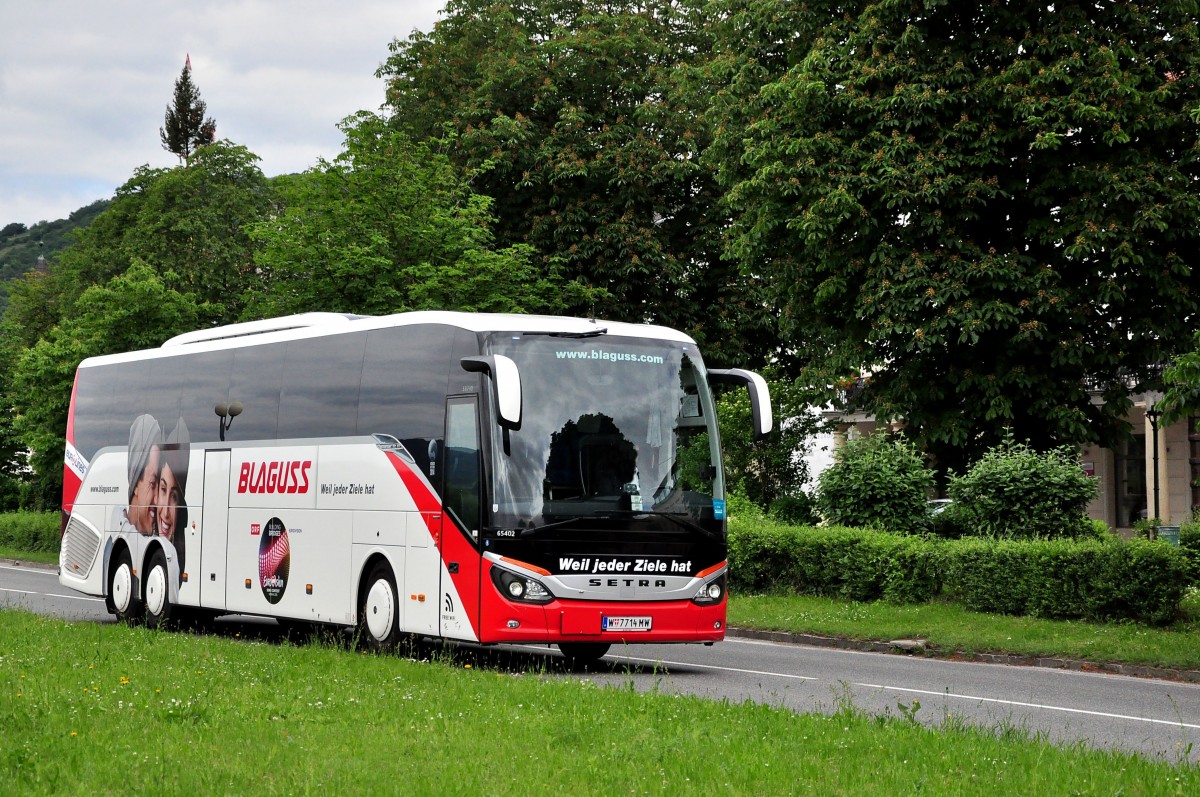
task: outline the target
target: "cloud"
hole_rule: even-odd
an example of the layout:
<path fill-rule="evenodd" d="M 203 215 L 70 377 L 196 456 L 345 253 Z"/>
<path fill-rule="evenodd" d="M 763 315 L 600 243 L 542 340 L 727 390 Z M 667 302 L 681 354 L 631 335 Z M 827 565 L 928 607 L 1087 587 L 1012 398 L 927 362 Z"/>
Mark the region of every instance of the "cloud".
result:
<path fill-rule="evenodd" d="M 385 90 L 373 73 L 387 57 L 389 42 L 432 27 L 445 0 L 346 0 L 337 3 L 312 0 L 199 0 L 186 4 L 128 0 L 50 0 L 42 3 L 7 3 L 0 31 L 0 225 L 62 218 L 83 205 L 108 196 L 141 165 L 170 166 L 178 161 L 160 145 L 159 129 L 185 58 L 190 54 L 194 80 L 216 124 L 218 136 L 246 146 L 261 158 L 261 166 L 268 175 L 300 171 L 337 154 L 343 141 L 337 123 L 357 110 L 378 110 Z"/>

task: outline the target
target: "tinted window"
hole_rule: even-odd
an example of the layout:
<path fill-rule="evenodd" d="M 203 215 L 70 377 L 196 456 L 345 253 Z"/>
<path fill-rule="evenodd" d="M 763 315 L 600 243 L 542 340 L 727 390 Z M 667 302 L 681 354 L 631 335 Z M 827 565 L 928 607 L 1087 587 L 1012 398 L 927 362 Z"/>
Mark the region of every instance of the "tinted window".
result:
<path fill-rule="evenodd" d="M 369 333 L 364 357 L 357 430 L 361 434 L 386 434 L 401 440 L 427 475 L 436 476 L 429 469 L 429 444 L 441 439 L 443 431 L 446 393 L 472 392 L 478 387 L 478 376 L 462 370 L 458 363 L 461 356 L 479 351 L 472 334 L 442 325 L 419 325 L 376 330 Z"/>
<path fill-rule="evenodd" d="M 367 333 L 354 333 L 289 342 L 283 370 L 278 434 L 281 439 L 348 436 L 356 435 L 360 384 Z"/>
<path fill-rule="evenodd" d="M 216 404 L 228 401 L 229 385 L 235 353 L 229 350 L 188 355 L 180 360 L 184 370 L 180 377 L 183 388 L 180 393 L 180 414 L 186 421 L 193 443 L 219 441 L 218 418 L 214 411 Z"/>
<path fill-rule="evenodd" d="M 242 413 L 233 419 L 226 437 L 226 441 L 270 440 L 276 438 L 280 393 L 286 344 L 278 343 L 265 346 L 235 349 L 233 371 L 228 397 L 229 403 L 240 402 L 242 406 Z"/>

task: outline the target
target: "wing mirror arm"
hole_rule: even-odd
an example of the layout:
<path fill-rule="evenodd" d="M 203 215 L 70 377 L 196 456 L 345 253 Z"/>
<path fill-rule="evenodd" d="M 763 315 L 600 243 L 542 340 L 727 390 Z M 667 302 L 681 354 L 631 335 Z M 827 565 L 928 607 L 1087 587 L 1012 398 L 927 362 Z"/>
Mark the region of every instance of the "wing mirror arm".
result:
<path fill-rule="evenodd" d="M 503 355 L 467 356 L 459 362 L 465 371 L 488 374 L 493 386 L 495 418 L 504 429 L 517 430 L 521 427 L 523 403 L 521 377 L 516 363 L 509 357 Z"/>
<path fill-rule="evenodd" d="M 767 435 L 773 429 L 773 415 L 770 401 L 769 388 L 763 377 L 754 372 L 742 369 L 713 369 L 708 371 L 709 384 L 739 384 L 745 386 L 750 394 L 754 437 L 757 441 Z"/>

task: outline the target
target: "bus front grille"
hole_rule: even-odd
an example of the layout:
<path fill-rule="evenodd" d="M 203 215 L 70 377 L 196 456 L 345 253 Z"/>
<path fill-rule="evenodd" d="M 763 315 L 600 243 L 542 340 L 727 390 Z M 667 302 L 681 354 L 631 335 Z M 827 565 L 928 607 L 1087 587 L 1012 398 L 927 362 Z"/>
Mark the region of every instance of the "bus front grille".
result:
<path fill-rule="evenodd" d="M 81 578 L 87 578 L 101 543 L 101 537 L 98 531 L 79 519 L 72 517 L 67 526 L 63 546 L 63 555 L 61 564 L 63 571 Z"/>

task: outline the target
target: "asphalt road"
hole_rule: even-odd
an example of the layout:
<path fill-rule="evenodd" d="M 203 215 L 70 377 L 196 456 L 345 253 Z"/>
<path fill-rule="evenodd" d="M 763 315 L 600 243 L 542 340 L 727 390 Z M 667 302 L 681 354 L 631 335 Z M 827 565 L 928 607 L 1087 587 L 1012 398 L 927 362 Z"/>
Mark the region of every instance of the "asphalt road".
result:
<path fill-rule="evenodd" d="M 1170 761 L 1200 762 L 1200 684 L 1043 668 L 960 662 L 731 638 L 712 647 L 676 645 L 615 647 L 600 664 L 569 674 L 556 653 L 540 647 L 458 648 L 456 654 L 476 661 L 479 666 L 513 670 L 549 671 L 602 683 L 741 702 L 748 700 L 805 712 L 831 712 L 847 705 L 875 714 L 908 715 L 935 726 L 950 716 L 994 731 L 1015 728 L 1057 744 L 1078 744 L 1133 752 Z M 101 601 L 59 586 L 55 572 L 35 567 L 0 565 L 0 606 L 24 609 L 75 621 L 114 622 Z M 274 621 L 235 617 L 215 622 L 213 632 L 280 639 L 282 632 Z"/>

